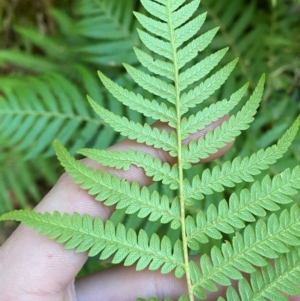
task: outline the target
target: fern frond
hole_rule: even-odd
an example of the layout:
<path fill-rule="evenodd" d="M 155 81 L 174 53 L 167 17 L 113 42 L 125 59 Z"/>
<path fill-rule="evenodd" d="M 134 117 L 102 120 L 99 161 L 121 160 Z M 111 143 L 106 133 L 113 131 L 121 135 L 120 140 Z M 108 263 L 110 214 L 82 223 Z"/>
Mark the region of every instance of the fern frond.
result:
<path fill-rule="evenodd" d="M 263 90 L 264 80 L 264 75 L 259 82 L 254 92 L 247 103 L 244 106 L 236 115 L 231 116 L 229 120 L 222 123 L 222 125 L 216 128 L 213 132 L 211 131 L 206 134 L 205 137 L 201 138 L 196 143 L 193 139 L 188 146 L 183 146 L 182 151 L 184 157 L 183 164 L 184 168 L 190 167 L 190 163 L 197 163 L 199 159 L 203 159 L 208 158 L 209 154 L 216 153 L 218 149 L 223 147 L 230 141 L 231 141 L 240 134 L 241 131 L 247 129 L 252 121 L 261 100 Z"/>
<path fill-rule="evenodd" d="M 157 148 L 162 148 L 163 150 L 168 151 L 171 155 L 175 157 L 177 155 L 176 142 L 177 141 L 175 132 L 171 132 L 170 134 L 164 129 L 161 131 L 156 128 L 152 128 L 148 123 L 142 125 L 129 120 L 125 116 L 121 117 L 102 107 L 90 98 L 88 98 L 91 105 L 97 114 L 116 131 L 127 137 L 140 143 L 145 143 L 148 145 L 152 145 Z"/>
<path fill-rule="evenodd" d="M 242 301 L 252 299 L 266 300 L 266 298 L 272 300 L 288 300 L 286 294 L 293 296 L 300 295 L 299 283 L 300 281 L 300 271 L 299 264 L 300 256 L 298 248 L 292 248 L 290 252 L 282 255 L 274 261 L 274 267 L 272 263 L 270 263 L 266 266 L 261 268 L 261 271 L 258 270 L 251 274 L 250 281 L 246 280 L 245 278 L 239 281 L 238 289 L 239 295 L 233 287 L 227 288 L 226 299 L 228 301 Z M 221 301 L 226 300 L 221 297 L 217 300 Z"/>
<path fill-rule="evenodd" d="M 178 189 L 178 170 L 176 165 L 171 167 L 168 163 L 162 163 L 158 158 L 154 158 L 149 154 L 145 154 L 140 151 L 135 152 L 131 150 L 127 151 L 129 152 L 121 151 L 122 152 L 104 150 L 92 149 L 82 149 L 77 152 L 105 166 L 114 167 L 120 169 L 128 170 L 131 164 L 133 164 L 144 169 L 147 176 L 152 177 L 154 181 L 162 181 L 163 184 L 170 185 L 170 188 L 174 189 Z"/>
<path fill-rule="evenodd" d="M 208 78 L 202 83 L 194 89 L 188 92 L 183 94 L 181 98 L 181 114 L 186 113 L 190 109 L 201 103 L 205 100 L 217 90 L 221 87 L 228 78 L 231 73 L 236 66 L 237 60 L 234 60 L 212 75 Z"/>
<path fill-rule="evenodd" d="M 110 220 L 104 224 L 102 220 L 97 217 L 93 220 L 90 216 L 86 215 L 82 217 L 76 212 L 71 216 L 67 214 L 62 215 L 56 211 L 52 215 L 48 213 L 43 214 L 32 211 L 21 210 L 8 213 L 1 216 L 0 220 L 18 220 L 31 227 L 40 230 L 41 234 L 46 235 L 51 239 L 55 239 L 60 243 L 64 243 L 64 249 L 75 249 L 76 252 L 84 252 L 88 250 L 89 256 L 94 256 L 100 253 L 100 259 L 106 259 L 113 255 L 113 263 L 118 263 L 124 260 L 124 265 L 131 265 L 137 261 L 137 270 L 145 269 L 148 265 L 150 270 L 154 270 L 161 269 L 161 273 L 168 273 L 176 268 L 175 274 L 181 275 L 183 271 L 183 260 L 181 242 L 179 241 L 172 247 L 170 240 L 165 235 L 161 240 L 156 234 L 152 235 L 149 239 L 145 231 L 141 230 L 137 233 L 130 228 L 127 232 L 124 225 L 118 224 L 116 228 Z"/>
<path fill-rule="evenodd" d="M 171 63 L 163 61 L 158 59 L 154 60 L 153 59 L 150 55 L 137 48 L 134 48 L 135 53 L 138 59 L 142 65 L 155 74 L 167 77 L 169 79 L 173 80 L 174 74 L 174 67 Z"/>
<path fill-rule="evenodd" d="M 195 220 L 189 216 L 187 218 L 187 238 L 190 249 L 198 250 L 201 244 L 208 242 L 208 237 L 215 239 L 220 239 L 223 237 L 222 233 L 233 234 L 235 228 L 240 229 L 245 228 L 245 222 L 255 222 L 255 216 L 262 217 L 266 216 L 266 211 L 275 211 L 280 210 L 279 204 L 287 204 L 294 201 L 289 197 L 294 195 L 300 187 L 300 167 L 298 166 L 292 170 L 288 169 L 277 175 L 271 180 L 269 175 L 265 176 L 261 182 L 255 182 L 252 186 L 250 190 L 246 189 L 242 190 L 239 196 L 234 193 L 230 196 L 229 201 L 221 200 L 218 206 L 218 210 L 213 203 L 208 208 L 205 216 L 201 210 L 197 215 Z"/>
<path fill-rule="evenodd" d="M 53 239 L 78 252 L 88 251 L 90 256 L 99 255 L 101 259 L 112 258 L 113 263 L 136 264 L 138 270 L 147 268 L 155 270 L 160 269 L 162 273 L 173 272 L 178 279 L 185 276 L 189 296 L 181 295 L 179 301 L 194 301 L 195 297 L 206 298 L 206 292 L 218 291 L 217 285 L 231 286 L 232 280 L 239 280 L 241 299 L 245 300 L 259 287 L 260 298 L 275 298 L 275 282 L 283 292 L 297 292 L 292 285 L 287 288 L 290 278 L 279 278 L 287 269 L 289 276 L 293 274 L 287 266 L 289 256 L 298 263 L 300 240 L 300 207 L 292 204 L 292 197 L 300 187 L 300 166 L 289 170 L 285 167 L 283 172 L 272 177 L 266 176 L 251 186 L 240 187 L 228 197 L 228 192 L 209 197 L 215 192 L 222 192 L 225 187 L 234 187 L 236 183 L 255 181 L 254 177 L 281 158 L 293 141 L 300 124 L 300 116 L 276 144 L 243 158 L 238 157 L 221 165 L 205 169 L 201 176 L 194 176 L 198 170 L 191 165 L 208 158 L 233 141 L 253 121 L 262 97 L 264 82 L 263 75 L 250 98 L 240 110 L 221 125 L 196 141 L 186 142 L 188 137 L 200 131 L 232 110 L 242 100 L 248 85 L 241 86 L 239 75 L 229 81 L 229 76 L 237 64 L 237 59 L 226 59 L 227 63 L 221 66 L 221 62 L 227 51 L 218 35 L 216 44 L 211 43 L 218 30 L 205 28 L 206 13 L 193 16 L 198 10 L 200 0 L 142 0 L 136 6 L 135 15 L 143 28 L 136 31 L 145 47 L 135 48 L 136 56 L 146 70 L 141 70 L 128 64 L 123 65 L 130 77 L 121 76 L 116 79 L 117 85 L 100 71 L 98 76 L 109 93 L 97 103 L 89 97 L 89 103 L 102 120 L 95 119 L 97 124 L 107 123 L 117 132 L 128 138 L 166 152 L 176 158 L 176 164 L 170 164 L 149 154 L 134 149 L 118 152 L 107 150 L 82 149 L 78 152 L 110 169 L 105 172 L 89 167 L 77 160 L 58 142 L 53 143 L 60 163 L 78 185 L 107 206 L 115 205 L 116 211 L 108 222 L 76 213 L 72 216 L 56 212 L 52 214 L 21 211 L 3 215 L 0 220 L 13 219 L 21 221 Z M 83 60 L 96 62 L 106 59 L 106 64 L 119 65 L 122 58 L 134 63 L 129 50 L 130 43 L 135 44 L 131 33 L 134 23 L 130 14 L 134 1 L 101 0 L 97 2 L 84 1 L 79 9 L 80 20 L 73 27 L 70 18 L 60 19 L 73 33 L 79 33 L 80 40 L 86 41 L 86 46 L 72 49 L 70 56 L 86 51 L 90 54 Z M 56 77 L 57 84 L 44 92 L 41 87 L 32 104 L 39 109 L 47 108 L 52 112 L 64 111 L 69 116 L 79 114 L 90 117 L 90 113 L 81 101 L 76 105 L 63 101 L 71 98 L 80 99 L 73 83 Z M 47 116 L 41 120 L 31 136 L 37 139 L 43 133 L 53 139 L 61 127 L 66 141 L 72 140 L 72 127 L 83 127 L 82 136 L 91 137 L 88 141 L 80 137 L 74 139 L 74 148 L 83 144 L 98 146 L 98 141 L 104 138 L 110 143 L 113 134 L 103 127 L 99 136 L 94 125 L 78 124 L 77 120 L 68 124 L 57 117 L 50 129 L 40 130 L 50 120 Z M 154 179 L 154 185 L 148 188 L 122 178 L 123 172 L 115 174 L 113 168 L 127 170 L 134 165 L 144 170 L 146 175 Z M 230 2 L 232 10 L 225 13 L 224 19 L 235 20 L 241 25 L 243 19 L 248 21 L 246 27 L 241 26 L 231 31 L 229 35 L 238 38 L 244 30 L 251 31 L 253 11 L 248 10 L 239 17 L 235 6 Z M 13 124 L 2 133 L 7 140 L 23 120 L 19 115 L 14 119 L 5 115 L 0 127 L 9 120 Z M 34 119 L 24 121 L 25 129 L 20 130 L 16 142 L 22 143 L 20 133 L 31 128 Z M 170 128 L 160 130 L 149 123 L 154 121 L 166 122 Z M 213 96 L 215 100 L 201 111 L 194 108 Z M 264 142 L 267 147 L 288 127 L 282 123 L 276 137 Z M 12 97 L 10 105 L 15 110 L 21 103 L 10 90 Z M 43 48 L 54 48 L 58 45 L 49 38 Z M 242 273 L 252 274 L 252 289 Z M 215 0 L 214 6 L 220 9 L 225 8 L 225 2 Z M 230 287 L 229 298 L 238 299 L 238 293 Z M 46 149 L 38 139 L 37 153 Z M 190 257 L 190 253 L 201 254 L 199 264 L 194 257 Z M 85 77 L 88 88 L 95 84 Z M 200 52 L 203 57 L 196 62 L 195 58 Z M 129 92 L 132 81 L 135 92 Z M 144 91 L 155 96 L 142 96 Z M 51 95 L 55 95 L 56 102 L 51 102 Z M 278 265 L 272 270 L 271 261 Z M 144 8 L 151 16 L 143 15 Z M 112 46 L 118 49 L 107 53 Z M 93 91 L 92 97 L 102 93 Z M 207 195 L 205 202 L 194 203 L 203 199 Z M 101 54 L 99 60 L 95 57 L 97 52 Z M 242 58 L 239 67 L 246 62 Z"/>
<path fill-rule="evenodd" d="M 140 29 L 138 29 L 138 33 L 141 40 L 146 47 L 153 52 L 170 60 L 172 60 L 172 46 L 170 42 L 166 42 L 151 35 Z"/>
<path fill-rule="evenodd" d="M 112 95 L 121 102 L 128 107 L 156 120 L 159 120 L 163 122 L 168 122 L 170 126 L 174 126 L 176 119 L 176 113 L 173 107 L 169 107 L 163 103 L 159 103 L 155 100 L 149 101 L 151 100 L 146 99 L 139 94 L 136 94 L 125 89 L 118 85 L 108 78 L 102 73 L 98 72 L 100 78 L 103 84 Z"/>
<path fill-rule="evenodd" d="M 184 1 L 180 0 L 182 1 L 171 1 L 168 8 L 171 16 L 172 16 L 173 20 L 173 27 L 176 29 L 190 19 L 190 18 L 197 9 L 200 3 L 200 1 L 199 0 L 195 0 L 180 7 L 184 2 Z M 171 12 L 173 12 L 173 14 L 170 13 Z M 178 10 L 176 9 L 179 8 Z"/>
<path fill-rule="evenodd" d="M 132 51 L 132 47 L 137 43 L 137 35 L 135 29 L 135 22 L 133 19 L 132 11 L 136 2 L 135 0 L 129 0 L 125 2 L 127 3 L 114 0 L 106 0 L 102 1 L 78 1 L 76 9 L 76 20 L 71 20 L 70 32 L 74 33 L 75 37 L 81 37 L 85 38 L 84 42 L 71 48 L 84 62 L 91 62 L 99 66 L 99 64 L 104 65 L 116 66 L 121 65 L 126 58 L 127 62 L 135 63 L 136 59 Z"/>
<path fill-rule="evenodd" d="M 104 202 L 105 205 L 109 206 L 117 204 L 116 209 L 126 208 L 126 212 L 131 214 L 137 212 L 139 217 L 145 217 L 149 215 L 149 220 L 154 221 L 160 219 L 162 223 L 167 223 L 171 222 L 171 226 L 177 229 L 180 225 L 179 204 L 178 200 L 173 200 L 172 204 L 166 195 L 161 196 L 155 191 L 151 194 L 147 187 L 140 188 L 138 184 L 134 182 L 131 184 L 124 180 L 119 179 L 117 176 L 113 176 L 106 172 L 103 175 L 99 170 L 95 170 L 74 159 L 60 143 L 56 141 L 54 144 L 58 158 L 65 169 L 70 175 L 74 179 L 75 183 L 80 184 L 81 187 L 88 190 L 89 194 L 96 195 L 95 200 Z"/>
<path fill-rule="evenodd" d="M 80 0 L 72 4 L 71 15 L 69 10 L 57 9 L 52 9 L 48 12 L 58 26 L 57 35 L 51 36 L 44 34 L 39 30 L 32 29 L 21 26 L 13 28 L 20 38 L 22 42 L 27 45 L 27 49 L 39 49 L 40 51 L 34 53 L 25 53 L 23 49 L 6 51 L 4 50 L 0 51 L 0 61 L 43 74 L 50 72 L 55 72 L 67 75 L 70 78 L 74 78 L 74 72 L 78 65 L 88 66 L 92 63 L 95 66 L 120 66 L 124 60 L 131 63 L 138 62 L 131 48 L 139 41 L 135 30 L 136 22 L 133 18 L 132 10 L 136 5 L 136 0 L 130 0 L 123 2 L 112 0 L 98 1 L 90 0 L 84 1 Z M 37 55 L 41 52 L 46 55 L 46 60 L 44 55 Z"/>
<path fill-rule="evenodd" d="M 236 157 L 232 162 L 228 161 L 224 163 L 222 167 L 216 166 L 211 170 L 206 168 L 202 173 L 201 180 L 199 176 L 194 177 L 190 185 L 186 180 L 185 191 L 185 196 L 188 202 L 192 202 L 191 198 L 200 200 L 203 199 L 204 195 L 211 194 L 215 191 L 223 191 L 225 186 L 230 187 L 234 186 L 234 183 L 239 183 L 243 181 L 249 182 L 253 182 L 253 175 L 257 175 L 263 170 L 267 168 L 270 164 L 274 164 L 277 160 L 281 158 L 291 144 L 295 137 L 300 124 L 300 118 L 299 116 L 290 128 L 289 128 L 276 145 L 271 146 L 264 150 L 262 149 L 248 157 L 241 159 L 240 157 Z"/>
<path fill-rule="evenodd" d="M 175 48 L 179 48 L 185 42 L 189 40 L 199 31 L 203 24 L 206 18 L 206 13 L 202 13 L 204 14 L 199 15 L 179 28 L 175 30 L 174 34 L 175 44 Z M 174 22 L 174 28 L 176 28 L 176 22 Z M 175 14 L 174 13 L 174 18 L 176 18 Z"/>
<path fill-rule="evenodd" d="M 6 152 L 5 149 L 0 146 L 0 163 L 1 161 L 0 170 L 0 214 L 4 213 L 19 207 L 25 208 L 31 207 L 32 205 L 40 200 L 41 196 L 37 182 L 37 165 L 39 169 L 41 165 L 45 160 L 41 158 L 37 158 L 34 165 L 32 162 L 24 161 L 21 155 L 17 151 Z M 0 141 L 2 146 L 6 144 L 6 140 L 0 140 Z M 50 177 L 54 174 L 50 170 L 49 177 Z M 18 177 L 18 181 L 14 180 Z"/>
<path fill-rule="evenodd" d="M 199 62 L 186 70 L 179 75 L 180 86 L 180 90 L 182 91 L 189 85 L 194 83 L 198 81 L 207 75 L 219 63 L 224 56 L 228 50 L 228 48 L 224 48 L 224 49 L 218 51 L 208 56 L 204 59 Z"/>
<path fill-rule="evenodd" d="M 228 286 L 232 283 L 230 279 L 242 279 L 243 277 L 240 271 L 251 273 L 255 272 L 254 266 L 263 267 L 268 265 L 266 258 L 273 259 L 278 258 L 280 253 L 286 253 L 290 252 L 289 246 L 299 246 L 300 242 L 298 229 L 300 221 L 300 210 L 298 204 L 291 207 L 290 211 L 284 210 L 278 218 L 274 213 L 268 218 L 267 223 L 261 219 L 256 223 L 255 228 L 250 225 L 246 227 L 243 236 L 238 232 L 232 240 L 232 245 L 228 242 L 223 244 L 221 250 L 214 246 L 211 251 L 211 259 L 205 254 L 201 257 L 200 262 L 201 272 L 194 262 L 192 263 L 193 275 L 192 281 L 195 295 L 199 298 L 205 297 L 204 289 L 211 291 L 217 291 L 214 282 L 224 286 Z"/>
<path fill-rule="evenodd" d="M 178 51 L 178 65 L 179 69 L 180 69 L 197 56 L 197 54 L 205 49 L 211 42 L 214 37 L 218 31 L 218 28 L 215 28 L 201 35 L 197 38 L 192 41 L 186 46 Z"/>
<path fill-rule="evenodd" d="M 125 64 L 124 65 L 125 69 L 126 67 L 127 72 L 139 86 L 143 87 L 146 90 L 150 91 L 151 93 L 166 99 L 167 100 L 172 104 L 175 104 L 176 94 L 175 86 L 171 84 L 169 84 L 157 78 L 151 76 L 142 71 L 139 70 L 129 65 Z"/>
<path fill-rule="evenodd" d="M 224 116 L 230 112 L 239 102 L 247 90 L 248 84 L 247 84 L 230 96 L 229 102 L 225 99 L 220 101 L 205 108 L 201 111 L 199 111 L 196 115 L 192 115 L 187 118 L 182 118 L 182 139 L 187 138 L 189 134 L 195 133 L 200 130 L 201 130 L 206 126 Z"/>
<path fill-rule="evenodd" d="M 203 8 L 207 11 L 210 18 L 210 22 L 209 26 L 216 26 L 220 27 L 220 34 L 216 40 L 211 45 L 214 49 L 230 45 L 232 49 L 231 57 L 240 57 L 238 69 L 235 75 L 236 77 L 240 76 L 248 80 L 252 89 L 255 85 L 254 78 L 267 70 L 267 66 L 262 58 L 264 56 L 266 43 L 264 37 L 269 34 L 268 32 L 266 18 L 259 15 L 256 10 L 255 3 L 252 2 L 247 5 L 242 1 L 237 0 L 234 4 L 222 2 L 219 3 L 209 0 L 202 1 Z M 248 28 L 254 28 L 250 32 Z M 227 14 L 229 10 L 231 13 Z"/>
<path fill-rule="evenodd" d="M 169 31 L 168 27 L 166 23 L 155 20 L 152 18 L 150 18 L 140 13 L 136 12 L 133 13 L 141 25 L 149 31 L 151 32 L 155 32 L 156 35 L 161 37 L 165 39 L 166 40 L 168 40 L 169 36 Z"/>
<path fill-rule="evenodd" d="M 76 86 L 72 82 L 57 74 L 49 74 L 42 77 L 32 77 L 22 78 L 23 83 L 17 84 L 15 88 L 5 87 L 3 92 L 5 96 L 0 99 L 0 131 L 2 137 L 6 137 L 5 147 L 12 147 L 16 150 L 25 152 L 25 158 L 29 159 L 33 158 L 42 153 L 49 155 L 54 154 L 51 144 L 54 138 L 58 138 L 64 143 L 77 139 L 82 142 L 87 143 L 92 137 L 88 135 L 78 134 L 77 130 L 81 127 L 84 131 L 85 126 L 89 128 L 89 134 L 93 136 L 104 123 L 97 119 L 86 104 L 86 101 Z M 106 136 L 116 135 L 111 131 L 107 131 Z"/>

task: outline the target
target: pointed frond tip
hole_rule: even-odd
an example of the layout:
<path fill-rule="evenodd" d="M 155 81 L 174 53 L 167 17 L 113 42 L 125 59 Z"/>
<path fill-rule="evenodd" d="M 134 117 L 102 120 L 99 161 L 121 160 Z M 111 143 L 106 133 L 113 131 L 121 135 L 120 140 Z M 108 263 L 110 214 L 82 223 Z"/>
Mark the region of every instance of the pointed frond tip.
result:
<path fill-rule="evenodd" d="M 137 233 L 131 229 L 127 230 L 123 224 L 119 224 L 116 226 L 109 220 L 104 223 L 101 219 L 97 217 L 93 219 L 88 215 L 81 216 L 77 213 L 70 215 L 66 213 L 62 215 L 56 211 L 52 214 L 48 213 L 39 213 L 34 211 L 22 210 L 17 210 L 5 214 L 0 217 L 0 221 L 11 220 L 19 221 L 26 225 L 35 229 L 39 230 L 41 235 L 46 235 L 51 239 L 55 239 L 59 243 L 63 243 L 65 249 L 74 249 L 78 253 L 88 251 L 89 256 L 94 256 L 100 253 L 100 259 L 106 259 L 113 255 L 112 263 L 119 263 L 124 260 L 124 265 L 130 266 L 136 263 L 136 269 L 141 270 L 147 267 L 151 270 L 161 269 L 161 273 L 168 273 L 175 269 L 176 275 L 183 275 L 183 258 L 181 241 L 177 241 L 172 248 L 171 241 L 166 236 L 161 239 L 155 233 L 149 238 L 145 231 L 141 230 Z"/>

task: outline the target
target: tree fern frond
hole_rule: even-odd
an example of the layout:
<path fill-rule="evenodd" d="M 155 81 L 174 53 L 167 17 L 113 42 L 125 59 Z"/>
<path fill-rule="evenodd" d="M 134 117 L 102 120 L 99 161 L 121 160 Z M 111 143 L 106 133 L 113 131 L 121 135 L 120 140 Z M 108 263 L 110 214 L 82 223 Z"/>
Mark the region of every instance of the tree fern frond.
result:
<path fill-rule="evenodd" d="M 285 295 L 295 296 L 300 294 L 299 284 L 300 282 L 300 272 L 298 263 L 300 258 L 299 249 L 293 247 L 290 252 L 282 255 L 274 261 L 274 267 L 272 263 L 270 263 L 266 266 L 261 268 L 261 271 L 258 270 L 251 274 L 250 281 L 246 280 L 245 278 L 239 281 L 238 290 L 240 296 L 238 295 L 236 290 L 232 287 L 228 288 L 226 293 L 227 301 L 242 301 L 252 299 L 266 300 L 266 298 L 272 300 L 288 300 Z M 225 300 L 224 298 L 220 298 L 217 300 Z"/>
<path fill-rule="evenodd" d="M 173 189 L 178 189 L 178 171 L 177 166 L 171 166 L 167 163 L 163 163 L 157 158 L 153 158 L 150 154 L 146 154 L 140 151 L 134 152 L 133 150 L 117 152 L 113 151 L 93 149 L 82 149 L 77 152 L 105 166 L 115 167 L 113 168 L 128 170 L 131 164 L 133 164 L 144 169 L 147 176 L 153 177 L 153 181 L 162 181 L 163 184 L 169 185 Z"/>
<path fill-rule="evenodd" d="M 171 222 L 172 227 L 178 228 L 180 224 L 179 211 L 179 204 L 177 199 L 170 202 L 169 198 L 165 195 L 161 196 L 155 191 L 152 193 L 145 187 L 140 188 L 136 182 L 130 183 L 124 180 L 119 179 L 117 176 L 113 176 L 106 172 L 103 175 L 99 170 L 95 170 L 74 159 L 59 142 L 55 142 L 54 145 L 58 158 L 65 169 L 70 175 L 74 179 L 75 183 L 80 184 L 81 187 L 88 190 L 89 194 L 96 195 L 95 200 L 104 202 L 105 205 L 109 206 L 117 204 L 116 209 L 126 208 L 126 213 L 131 213 L 138 212 L 138 216 L 145 217 L 149 215 L 149 219 L 154 221 L 160 219 L 162 223 L 167 223 Z"/>
<path fill-rule="evenodd" d="M 229 286 L 231 283 L 230 279 L 242 279 L 243 277 L 239 271 L 250 273 L 256 272 L 254 266 L 263 267 L 269 265 L 265 258 L 273 259 L 278 258 L 280 253 L 286 253 L 290 252 L 289 246 L 300 246 L 299 232 L 297 231 L 300 221 L 300 210 L 298 205 L 294 205 L 289 211 L 286 210 L 282 212 L 279 218 L 274 214 L 269 217 L 267 221 L 259 220 L 254 228 L 250 225 L 246 227 L 243 236 L 238 232 L 234 237 L 231 244 L 227 242 L 223 244 L 221 250 L 214 246 L 211 250 L 211 260 L 206 254 L 201 257 L 200 262 L 201 272 L 195 264 L 193 264 L 194 275 L 192 280 L 195 295 L 200 298 L 205 297 L 204 289 L 211 291 L 215 291 L 216 289 L 212 281 L 224 286 Z"/>
<path fill-rule="evenodd" d="M 232 161 L 228 161 L 223 164 L 222 167 L 216 166 L 211 170 L 209 169 L 205 169 L 200 178 L 198 175 L 194 177 L 191 185 L 186 180 L 185 187 L 185 196 L 188 202 L 193 198 L 199 200 L 203 199 L 204 194 L 211 194 L 215 191 L 223 191 L 225 186 L 230 187 L 234 186 L 234 183 L 241 183 L 242 181 L 251 182 L 253 181 L 253 175 L 259 174 L 261 170 L 267 169 L 270 164 L 274 164 L 277 160 L 281 158 L 291 144 L 295 137 L 300 124 L 300 116 L 297 119 L 281 138 L 276 145 L 271 146 L 264 150 L 262 149 L 248 157 L 243 158 L 237 157 Z"/>
<path fill-rule="evenodd" d="M 97 114 L 108 124 L 113 127 L 115 131 L 120 132 L 124 136 L 128 137 L 129 139 L 136 140 L 140 143 L 145 143 L 148 145 L 152 145 L 156 147 L 161 148 L 166 151 L 170 152 L 170 155 L 175 156 L 177 155 L 176 144 L 176 136 L 175 132 L 171 132 L 170 134 L 164 129 L 161 131 L 156 128 L 151 128 L 151 126 L 147 124 L 142 125 L 128 120 L 128 118 L 119 116 L 102 107 L 95 102 L 89 97 L 88 98 L 89 102 Z"/>
<path fill-rule="evenodd" d="M 266 211 L 276 211 L 281 208 L 276 204 L 287 204 L 294 201 L 289 197 L 294 195 L 300 187 L 300 176 L 299 178 L 300 167 L 298 166 L 292 170 L 287 169 L 272 179 L 268 175 L 263 178 L 261 182 L 255 182 L 252 186 L 250 190 L 246 189 L 242 190 L 239 196 L 234 193 L 230 196 L 229 201 L 224 200 L 220 201 L 217 209 L 214 204 L 209 205 L 205 216 L 201 210 L 197 215 L 195 220 L 189 216 L 187 218 L 187 239 L 190 248 L 198 250 L 200 246 L 199 243 L 203 244 L 208 242 L 208 237 L 215 239 L 220 239 L 223 237 L 222 233 L 233 234 L 236 228 L 241 229 L 245 227 L 245 222 L 255 222 L 255 216 L 262 217 L 266 216 Z"/>
<path fill-rule="evenodd" d="M 172 247 L 170 240 L 165 236 L 161 239 L 155 234 L 148 238 L 147 234 L 141 229 L 138 234 L 130 228 L 127 232 L 124 225 L 120 224 L 115 227 L 112 222 L 108 221 L 104 224 L 102 220 L 97 217 L 93 220 L 90 216 L 86 215 L 82 217 L 76 212 L 71 216 L 67 214 L 62 215 L 56 211 L 52 215 L 48 213 L 43 214 L 32 211 L 21 210 L 8 213 L 1 216 L 0 220 L 17 220 L 33 228 L 40 230 L 41 234 L 46 235 L 51 239 L 55 239 L 60 243 L 64 243 L 64 249 L 75 249 L 76 252 L 84 252 L 89 250 L 89 256 L 94 256 L 100 253 L 100 259 L 106 259 L 113 255 L 112 263 L 119 263 L 124 260 L 124 265 L 131 265 L 137 261 L 137 270 L 145 269 L 148 265 L 150 270 L 154 270 L 161 269 L 161 273 L 168 273 L 176 268 L 176 273 L 180 273 L 183 269 L 183 258 L 181 248 L 181 242 L 179 241 Z"/>

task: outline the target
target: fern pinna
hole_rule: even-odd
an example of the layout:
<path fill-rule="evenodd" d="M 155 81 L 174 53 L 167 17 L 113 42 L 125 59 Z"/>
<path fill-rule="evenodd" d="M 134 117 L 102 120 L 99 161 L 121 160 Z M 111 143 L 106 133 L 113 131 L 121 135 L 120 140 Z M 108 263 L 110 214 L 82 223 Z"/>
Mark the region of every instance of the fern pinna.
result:
<path fill-rule="evenodd" d="M 226 53 L 227 49 L 222 49 L 204 58 L 194 65 L 188 64 L 209 45 L 218 30 L 213 29 L 199 35 L 199 31 L 206 18 L 206 14 L 194 16 L 201 0 L 140 0 L 150 17 L 136 12 L 136 17 L 144 29 L 138 29 L 140 39 L 151 54 L 140 49 L 134 49 L 138 60 L 147 71 L 123 64 L 129 75 L 138 85 L 154 95 L 152 100 L 121 87 L 99 72 L 99 76 L 104 86 L 116 99 L 129 108 L 155 120 L 167 123 L 172 130 L 160 130 L 147 124 L 136 123 L 123 116 L 119 116 L 102 107 L 89 97 L 89 102 L 97 114 L 116 131 L 128 138 L 165 151 L 176 158 L 176 164 L 171 165 L 140 151 L 131 150 L 118 152 L 109 150 L 83 149 L 78 152 L 104 165 L 126 170 L 133 164 L 144 169 L 146 174 L 175 192 L 173 197 L 151 189 L 93 169 L 72 157 L 57 140 L 54 145 L 59 160 L 71 177 L 99 201 L 108 206 L 115 205 L 117 209 L 124 209 L 128 215 L 135 214 L 139 217 L 169 225 L 169 227 L 180 232 L 181 238 L 173 242 L 169 237 L 156 234 L 148 235 L 145 230 L 128 229 L 120 222 L 117 226 L 110 220 L 104 222 L 99 218 L 92 218 L 88 215 L 51 213 L 44 214 L 23 210 L 4 214 L 0 220 L 17 220 L 37 229 L 43 234 L 64 244 L 66 249 L 74 248 L 78 253 L 87 251 L 91 257 L 100 254 L 100 259 L 112 258 L 112 263 L 136 264 L 136 269 L 159 270 L 163 273 L 174 273 L 177 278 L 185 277 L 188 290 L 188 295 L 181 294 L 180 301 L 206 299 L 207 293 L 218 291 L 217 285 L 227 286 L 226 300 L 287 300 L 284 294 L 299 295 L 300 273 L 300 208 L 291 198 L 300 186 L 300 170 L 298 166 L 293 169 L 287 169 L 272 178 L 268 175 L 255 182 L 254 177 L 281 158 L 295 137 L 300 122 L 299 117 L 275 145 L 258 151 L 248 157 L 239 157 L 212 168 L 208 168 L 200 175 L 189 177 L 189 171 L 194 163 L 199 162 L 234 140 L 252 122 L 263 94 L 264 75 L 259 81 L 252 94 L 238 112 L 212 131 L 207 132 L 205 137 L 185 143 L 187 138 L 228 113 L 241 101 L 247 90 L 246 84 L 228 98 L 209 105 L 192 115 L 191 110 L 203 102 L 223 85 L 236 65 L 236 59 L 215 72 L 210 74 Z M 206 196 L 223 191 L 225 187 L 232 187 L 241 182 L 254 182 L 249 188 L 245 188 L 218 202 L 218 207 L 211 203 L 206 210 L 201 205 Z M 209 250 L 199 257 L 190 257 L 190 253 L 199 254 L 205 245 L 210 245 Z M 232 286 L 233 280 L 239 281 L 237 286 Z M 212 240 L 221 242 L 214 245 Z"/>

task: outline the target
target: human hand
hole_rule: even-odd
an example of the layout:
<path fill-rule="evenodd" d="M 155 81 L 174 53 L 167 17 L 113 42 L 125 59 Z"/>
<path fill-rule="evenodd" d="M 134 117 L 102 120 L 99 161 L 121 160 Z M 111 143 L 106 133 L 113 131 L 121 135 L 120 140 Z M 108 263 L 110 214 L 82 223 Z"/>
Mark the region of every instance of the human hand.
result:
<path fill-rule="evenodd" d="M 75 280 L 75 278 L 87 259 L 87 253 L 76 253 L 72 250 L 64 250 L 63 246 L 40 235 L 34 230 L 21 224 L 0 249 L 0 295 L 2 301 L 59 301 L 63 300 L 70 301 L 116 300 L 125 301 L 134 300 L 138 297 L 149 298 L 154 295 L 160 298 L 170 297 L 176 300 L 182 294 L 186 292 L 185 279 L 177 279 L 171 274 L 163 275 L 156 271 L 155 272 L 146 270 L 138 272 L 132 267 L 115 266 L 104 271 Z M 105 206 L 101 203 L 95 201 L 93 197 L 76 185 L 68 175 L 64 174 L 53 188 L 45 197 L 34 210 L 41 212 L 52 212 L 56 210 L 60 212 L 87 214 L 99 217 L 103 220 L 107 220 L 115 208 Z M 106 170 L 130 181 L 136 181 L 141 185 L 151 185 L 151 179 L 145 176 L 142 169 L 133 166 L 127 171 L 121 171 L 101 166 L 85 158 L 85 164 L 104 171 Z M 172 164 L 174 160 L 167 153 L 145 145 L 138 144 L 133 141 L 125 140 L 109 148 L 113 150 L 139 149 Z M 208 127 L 203 131 L 193 135 L 189 139 L 196 139 L 203 135 L 209 130 L 220 124 L 223 120 L 219 120 Z M 209 157 L 207 161 L 212 160 L 225 152 L 231 146 L 229 144 L 215 154 Z M 208 300 L 216 300 L 221 291 L 211 295 Z M 164 126 L 160 123 L 159 127 Z"/>

